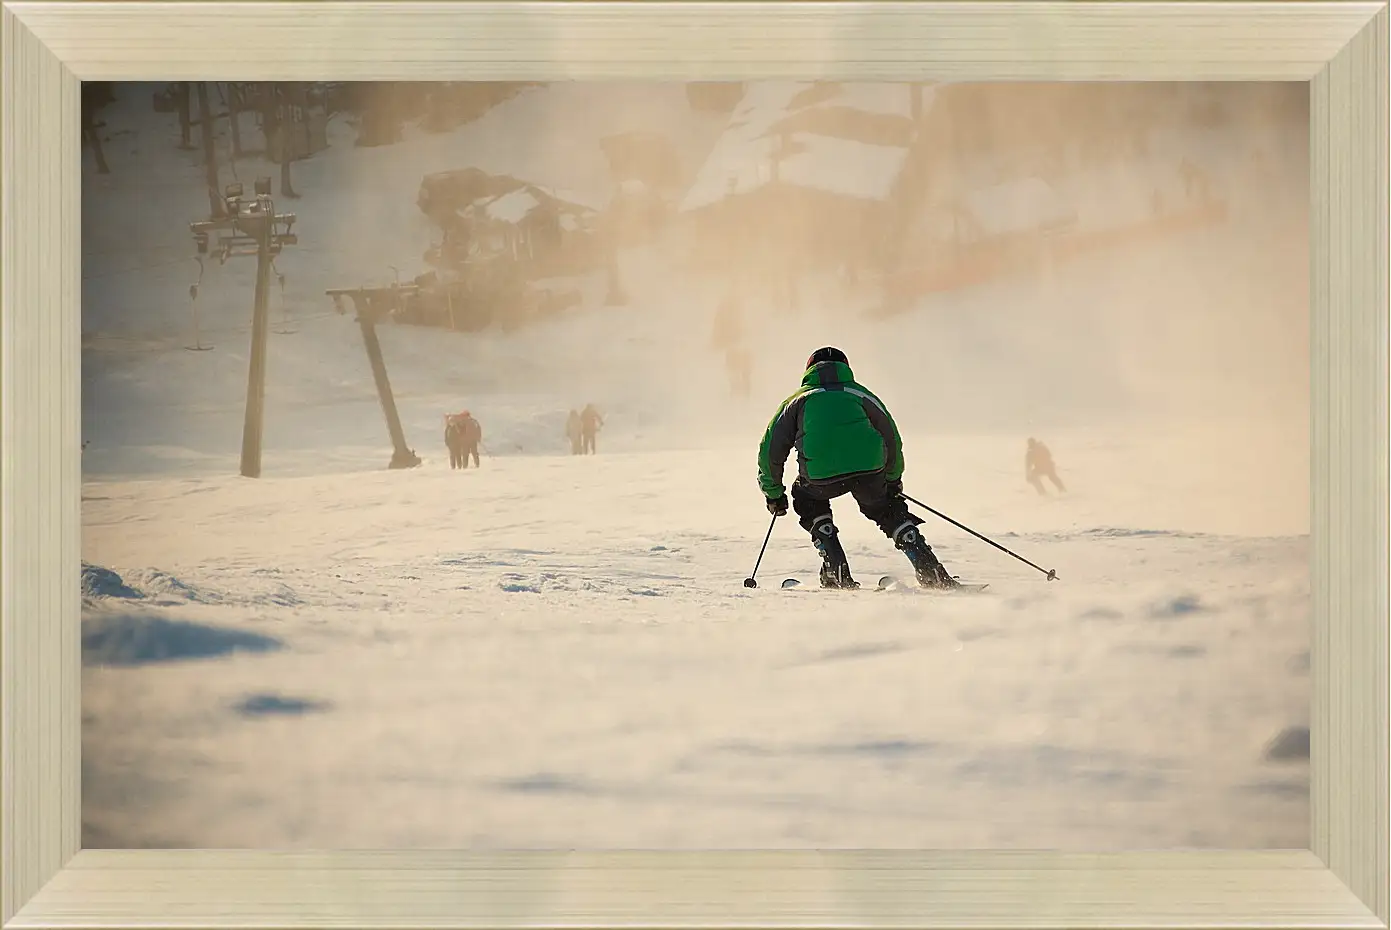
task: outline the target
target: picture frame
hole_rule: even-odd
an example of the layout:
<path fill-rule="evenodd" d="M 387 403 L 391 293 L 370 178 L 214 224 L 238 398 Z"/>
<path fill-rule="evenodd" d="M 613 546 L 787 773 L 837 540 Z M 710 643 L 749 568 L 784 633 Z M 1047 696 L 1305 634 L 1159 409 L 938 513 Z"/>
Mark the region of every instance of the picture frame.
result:
<path fill-rule="evenodd" d="M 1388 557 L 1391 456 L 1388 423 L 1389 106 L 1388 2 L 985 2 L 899 3 L 461 2 L 4 2 L 2 9 L 3 211 L 0 510 L 3 809 L 0 813 L 0 925 L 7 927 L 959 927 L 1387 927 L 1391 920 L 1391 780 L 1388 776 Z M 1312 590 L 1311 849 L 1282 851 L 1148 851 L 1093 855 L 987 851 L 703 852 L 321 852 L 81 850 L 80 639 L 80 81 L 152 79 L 407 80 L 757 79 L 1182 81 L 1279 80 L 1309 82 L 1311 98 L 1311 483 Z"/>

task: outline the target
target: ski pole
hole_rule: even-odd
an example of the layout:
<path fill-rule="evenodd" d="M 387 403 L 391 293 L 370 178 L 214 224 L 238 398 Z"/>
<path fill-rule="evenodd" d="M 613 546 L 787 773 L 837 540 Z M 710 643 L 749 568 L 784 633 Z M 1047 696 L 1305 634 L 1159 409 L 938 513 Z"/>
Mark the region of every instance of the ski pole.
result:
<path fill-rule="evenodd" d="M 1046 570 L 1013 552 L 1007 548 L 946 515 L 904 493 L 900 492 L 902 498 L 923 508 L 944 520 L 984 541 L 1029 566 L 1043 573 L 1048 581 L 1059 580 L 1055 570 L 1050 569 Z"/>
<path fill-rule="evenodd" d="M 747 588 L 757 588 L 757 583 L 754 576 L 755 576 L 764 554 L 778 515 L 775 514 L 770 522 L 770 524 L 757 560 L 751 575 L 744 580 L 744 586 Z"/>

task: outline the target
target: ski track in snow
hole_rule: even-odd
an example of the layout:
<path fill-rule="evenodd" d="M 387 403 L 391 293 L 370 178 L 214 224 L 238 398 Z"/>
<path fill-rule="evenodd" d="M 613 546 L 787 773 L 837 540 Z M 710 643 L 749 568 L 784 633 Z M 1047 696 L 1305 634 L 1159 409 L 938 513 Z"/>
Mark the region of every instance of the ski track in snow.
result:
<path fill-rule="evenodd" d="M 440 334 L 387 326 L 381 333 L 407 434 L 426 464 L 409 472 L 382 471 L 390 451 L 352 318 L 310 319 L 272 346 L 264 479 L 236 478 L 246 336 L 219 336 L 213 353 L 92 347 L 84 355 L 83 595 L 84 845 L 186 847 L 973 848 L 1301 847 L 1308 844 L 1308 456 L 1292 455 L 1308 424 L 1231 407 L 1202 417 L 1182 403 L 1149 420 L 1124 413 L 1125 390 L 1100 391 L 1096 420 L 1040 426 L 1071 492 L 1041 498 L 1021 480 L 1024 429 L 928 427 L 913 386 L 892 363 L 906 333 L 942 333 L 941 317 L 830 329 L 770 345 L 752 405 L 740 406 L 671 379 L 674 354 L 705 338 L 703 315 L 683 329 L 646 311 L 668 290 L 660 255 L 627 255 L 635 311 L 592 309 L 516 336 Z M 926 535 L 954 574 L 992 584 L 988 594 L 946 598 L 914 590 L 815 591 L 815 552 L 790 517 L 778 521 L 753 590 L 743 588 L 768 524 L 753 479 L 756 436 L 821 335 L 845 344 L 857 371 L 904 421 L 908 491 L 1060 576 L 1057 583 L 927 513 Z M 170 145 L 166 114 L 137 137 L 189 182 L 163 190 L 153 218 L 127 215 L 140 163 L 112 145 L 113 176 L 97 179 L 83 231 L 91 244 L 119 229 L 168 227 L 171 211 L 199 212 L 196 162 Z M 187 271 L 150 268 L 141 286 L 172 296 L 127 321 L 120 304 L 139 282 L 84 289 L 84 317 L 101 333 L 183 319 Z M 910 577 L 906 561 L 844 498 L 834 505 L 856 578 Z M 480 413 L 486 444 L 481 468 L 450 472 L 438 437 L 440 412 L 463 404 Z M 280 259 L 298 267 L 297 313 L 319 313 L 346 260 L 321 243 Z M 295 166 L 303 216 L 315 215 L 322 180 L 398 156 L 336 147 Z M 569 457 L 560 436 L 565 410 L 592 398 L 609 414 L 596 457 Z M 390 195 L 411 208 L 420 173 L 463 164 L 425 157 L 454 143 L 435 138 L 399 147 L 412 162 Z M 250 268 L 229 266 L 201 298 L 228 320 L 245 316 Z M 416 268 L 420 231 L 401 210 L 402 248 L 370 259 Z M 982 378 L 972 390 L 996 406 L 1031 401 Z M 577 342 L 611 364 L 553 362 Z M 541 106 L 534 90 L 490 116 Z M 103 214 L 101 188 L 124 207 Z M 789 574 L 804 580 L 800 591 L 776 587 Z"/>

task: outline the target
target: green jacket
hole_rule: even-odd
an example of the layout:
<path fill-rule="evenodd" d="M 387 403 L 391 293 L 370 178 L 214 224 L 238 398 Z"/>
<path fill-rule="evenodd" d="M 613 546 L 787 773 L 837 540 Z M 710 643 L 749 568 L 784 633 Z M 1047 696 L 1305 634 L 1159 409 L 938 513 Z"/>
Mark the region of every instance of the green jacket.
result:
<path fill-rule="evenodd" d="M 804 483 L 816 484 L 851 475 L 883 470 L 888 481 L 901 478 L 904 468 L 901 436 L 895 422 L 882 402 L 871 392 L 856 382 L 849 366 L 839 362 L 820 362 L 804 372 L 800 389 L 783 402 L 765 430 L 758 453 L 758 477 L 761 490 L 770 501 L 784 494 L 783 476 L 786 460 L 794 447 L 798 454 L 798 474 Z"/>

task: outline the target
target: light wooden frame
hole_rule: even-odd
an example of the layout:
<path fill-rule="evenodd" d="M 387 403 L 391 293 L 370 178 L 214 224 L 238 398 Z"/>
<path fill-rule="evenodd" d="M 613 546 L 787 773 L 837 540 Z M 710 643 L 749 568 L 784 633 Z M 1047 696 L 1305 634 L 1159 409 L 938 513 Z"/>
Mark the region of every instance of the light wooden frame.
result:
<path fill-rule="evenodd" d="M 1388 504 L 1388 20 L 1387 2 L 794 4 L 560 3 L 45 3 L 3 2 L 3 458 L 0 462 L 3 577 L 3 807 L 0 811 L 0 923 L 7 927 L 558 927 L 1013 927 L 1388 927 Z M 1241 853 L 1172 852 L 1090 856 L 1012 853 L 472 854 L 460 853 L 80 852 L 79 443 L 79 81 L 83 79 L 752 79 L 773 77 L 956 80 L 1309 80 L 1312 162 L 1312 490 L 1313 580 L 1312 851 Z"/>

